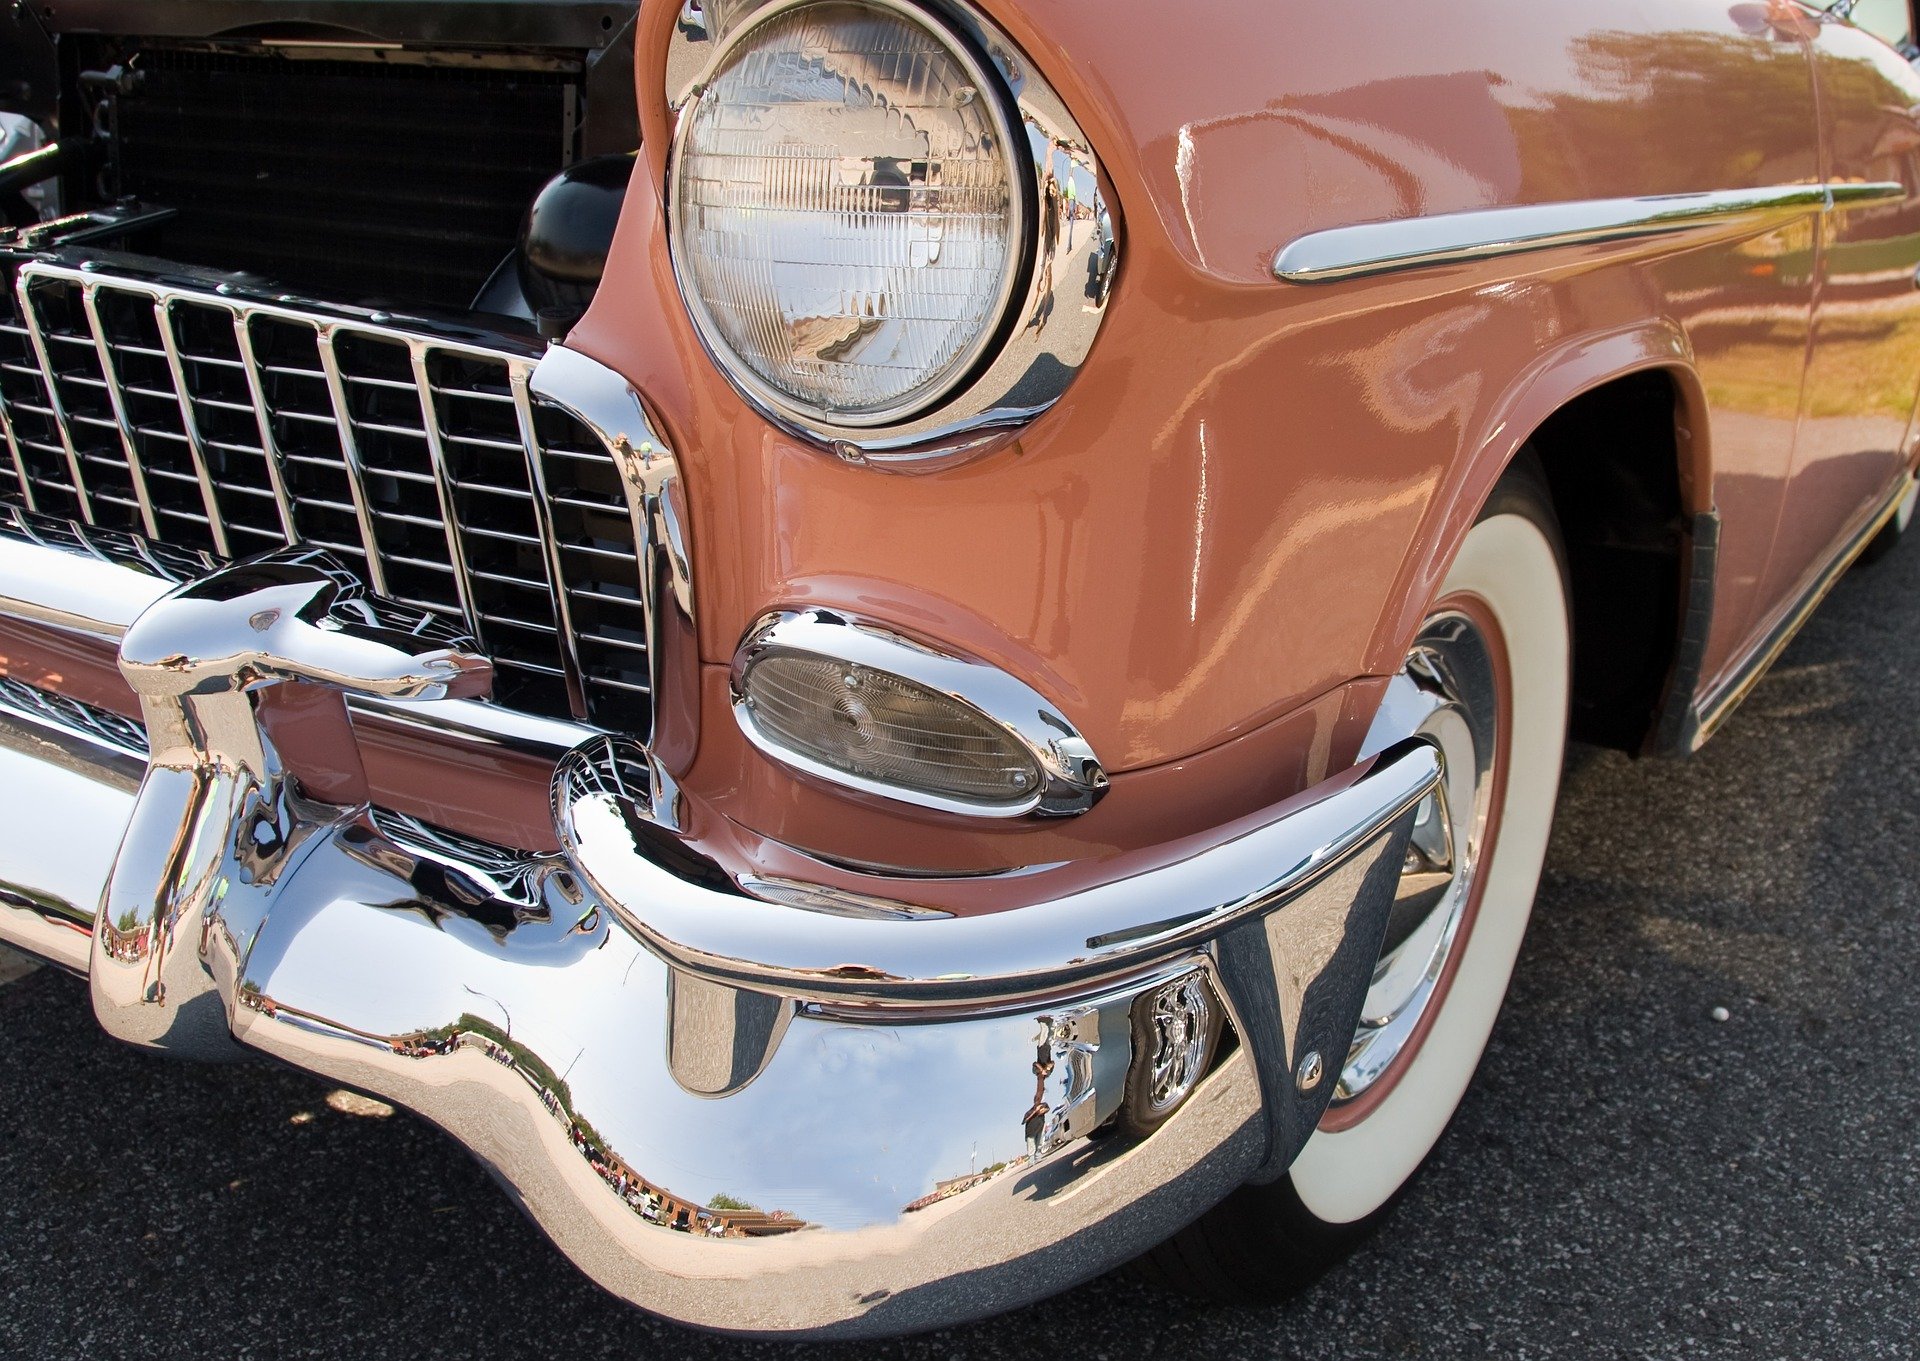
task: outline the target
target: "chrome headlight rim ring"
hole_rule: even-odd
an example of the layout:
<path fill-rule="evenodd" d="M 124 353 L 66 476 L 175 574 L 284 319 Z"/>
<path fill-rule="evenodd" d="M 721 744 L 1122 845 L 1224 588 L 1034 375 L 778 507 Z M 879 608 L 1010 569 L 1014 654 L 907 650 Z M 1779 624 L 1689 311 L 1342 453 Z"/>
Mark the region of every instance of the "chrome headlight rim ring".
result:
<path fill-rule="evenodd" d="M 965 0 L 857 0 L 896 13 L 944 38 L 956 35 L 994 78 L 987 82 L 1015 133 L 1006 149 L 1026 206 L 1013 288 L 1003 314 L 972 364 L 915 413 L 888 424 L 859 424 L 828 419 L 772 390 L 724 350 L 687 286 L 672 220 L 672 202 L 689 110 L 738 41 L 766 19 L 820 0 L 689 0 L 679 14 L 665 63 L 666 98 L 676 121 L 667 167 L 667 237 L 674 275 L 700 344 L 749 405 L 776 427 L 852 464 L 907 470 L 968 455 L 989 442 L 997 431 L 1030 423 L 1059 400 L 1087 360 L 1107 308 L 1120 260 L 1118 216 L 1092 145 L 1063 103 L 1002 28 Z"/>
<path fill-rule="evenodd" d="M 1004 341 L 1019 296 L 1034 265 L 1034 181 L 1026 139 L 1017 136 L 1017 111 L 1003 74 L 962 30 L 946 22 L 939 10 L 907 0 L 766 0 L 725 35 L 676 119 L 667 173 L 668 239 L 676 283 L 704 348 L 735 385 L 766 413 L 801 430 L 826 435 L 900 426 L 945 403 L 969 385 Z M 687 132 L 711 81 L 730 65 L 736 53 L 774 22 L 797 11 L 829 5 L 874 10 L 925 30 L 972 81 L 989 111 L 1011 188 L 1008 255 L 988 314 L 991 318 L 940 381 L 886 407 L 860 412 L 834 412 L 800 401 L 762 377 L 726 344 L 713 314 L 689 278 L 673 203 L 678 194 Z"/>
<path fill-rule="evenodd" d="M 1109 778 L 1090 744 L 1056 707 L 1024 682 L 997 667 L 904 636 L 881 624 L 831 608 L 771 611 L 750 626 L 735 653 L 730 668 L 730 695 L 735 719 L 751 746 L 781 765 L 840 788 L 936 812 L 987 820 L 1069 817 L 1087 812 L 1107 793 Z M 778 741 L 758 723 L 747 695 L 746 675 L 756 661 L 775 654 L 795 654 L 854 664 L 897 677 L 965 706 L 1013 740 L 1039 770 L 1039 786 L 1020 798 L 1000 804 L 961 798 L 863 776 L 823 763 Z"/>

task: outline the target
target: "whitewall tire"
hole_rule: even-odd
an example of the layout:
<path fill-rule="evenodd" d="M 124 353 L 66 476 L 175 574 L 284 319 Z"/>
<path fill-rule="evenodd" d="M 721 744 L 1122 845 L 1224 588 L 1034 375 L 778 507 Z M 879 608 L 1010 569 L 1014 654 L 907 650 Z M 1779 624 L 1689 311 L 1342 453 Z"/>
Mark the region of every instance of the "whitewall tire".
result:
<path fill-rule="evenodd" d="M 1495 488 L 1437 591 L 1402 675 L 1395 678 L 1366 742 L 1370 752 L 1418 732 L 1437 742 L 1447 757 L 1447 778 L 1439 795 L 1421 809 L 1386 945 L 1333 1104 L 1288 1173 L 1273 1185 L 1244 1188 L 1141 1262 L 1142 1274 L 1158 1283 L 1229 1300 L 1271 1299 L 1298 1290 L 1370 1233 L 1427 1158 L 1458 1107 L 1485 1050 L 1525 932 L 1542 868 L 1562 764 L 1571 680 L 1569 607 L 1564 557 L 1544 478 L 1531 455 L 1523 455 Z"/>

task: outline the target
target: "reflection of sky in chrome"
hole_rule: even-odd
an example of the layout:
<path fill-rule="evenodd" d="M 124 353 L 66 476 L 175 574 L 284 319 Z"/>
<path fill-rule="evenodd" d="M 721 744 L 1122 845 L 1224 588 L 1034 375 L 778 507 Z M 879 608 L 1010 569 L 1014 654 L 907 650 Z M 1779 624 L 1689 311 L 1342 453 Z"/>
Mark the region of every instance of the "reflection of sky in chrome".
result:
<path fill-rule="evenodd" d="M 839 1228 L 889 1221 L 940 1181 L 1024 1152 L 1023 1115 L 1032 1098 L 1033 1024 L 1017 1019 L 939 1027 L 851 1026 L 799 1019 L 789 1029 L 768 1071 L 742 1091 L 715 1102 L 692 1096 L 670 1081 L 661 1051 L 627 1057 L 610 1048 L 582 1056 L 571 1080 L 576 1099 L 609 1138 L 619 1138 L 595 1115 L 594 1092 L 635 1080 L 626 1059 L 637 1058 L 652 1070 L 643 1084 L 650 1092 L 646 1154 L 620 1149 L 646 1176 L 675 1192 L 703 1200 L 723 1191 L 768 1210 L 781 1209 L 813 1222 Z M 628 989 L 665 990 L 664 971 L 647 960 L 634 969 Z"/>
<path fill-rule="evenodd" d="M 687 1170 L 705 1186 L 730 1167 L 762 1169 L 780 1208 L 829 1227 L 888 1220 L 939 1182 L 1024 1153 L 1023 1115 L 1032 1100 L 1035 1023 L 1010 1020 L 939 1027 L 871 1027 L 798 1022 L 791 1028 L 769 1074 L 729 1100 L 731 1139 Z M 810 1165 L 834 1169 L 833 1193 L 803 1175 Z"/>
<path fill-rule="evenodd" d="M 436 929 L 417 911 L 368 908 L 352 902 L 353 887 L 338 884 L 342 894 L 294 927 L 275 962 L 277 932 L 270 930 L 246 970 L 279 1001 L 379 1034 L 399 1035 L 449 1024 L 467 1012 L 501 1025 L 510 1014 L 512 1040 L 527 1045 L 567 1078 L 576 1108 L 642 1176 L 675 1195 L 704 1202 L 721 1192 L 831 1228 L 890 1222 L 937 1182 L 1025 1154 L 1023 1116 L 1032 1099 L 1036 1021 L 1021 1017 L 936 1026 L 864 1026 L 795 1019 L 769 1069 L 743 1091 L 722 1099 L 697 1098 L 674 1083 L 667 1068 L 665 1039 L 666 968 L 622 934 L 580 938 L 559 925 L 528 924 L 511 933 L 512 954 L 474 923 L 454 918 Z"/>

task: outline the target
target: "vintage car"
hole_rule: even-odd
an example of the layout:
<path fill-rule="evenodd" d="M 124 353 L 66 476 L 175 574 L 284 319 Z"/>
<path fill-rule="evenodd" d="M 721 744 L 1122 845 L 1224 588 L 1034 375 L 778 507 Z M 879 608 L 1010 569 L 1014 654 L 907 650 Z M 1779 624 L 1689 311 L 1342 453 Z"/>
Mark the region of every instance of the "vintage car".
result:
<path fill-rule="evenodd" d="M 1785 0 L 1467 0 L 1447 5 L 1047 0 L 20 0 L 0 23 L 6 234 L 0 237 L 0 940 L 85 975 L 98 1022 L 120 1040 L 196 1059 L 262 1054 L 413 1110 L 462 1142 L 592 1279 L 648 1311 L 737 1333 L 854 1336 L 919 1330 L 1024 1304 L 1123 1263 L 1204 1295 L 1270 1299 L 1309 1281 L 1378 1224 L 1443 1133 L 1487 1044 L 1530 915 L 1568 738 L 1648 755 L 1688 753 L 1714 733 L 1849 563 L 1893 544 L 1913 515 L 1920 352 L 1920 103 L 1905 0 L 1814 9 Z"/>

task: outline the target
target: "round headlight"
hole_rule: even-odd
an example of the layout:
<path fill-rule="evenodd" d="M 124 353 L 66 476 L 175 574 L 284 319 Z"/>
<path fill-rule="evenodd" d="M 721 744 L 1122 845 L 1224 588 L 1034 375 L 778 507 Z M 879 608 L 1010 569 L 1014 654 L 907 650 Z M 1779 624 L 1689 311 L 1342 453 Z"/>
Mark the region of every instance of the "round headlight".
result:
<path fill-rule="evenodd" d="M 673 256 L 682 291 L 708 345 L 748 392 L 782 411 L 839 425 L 870 426 L 897 421 L 934 403 L 969 375 L 1006 313 L 1022 259 L 1022 178 L 1001 88 L 963 40 L 918 13 L 878 2 L 821 1 L 780 7 L 731 36 L 715 69 L 681 117 L 670 192 Z"/>

